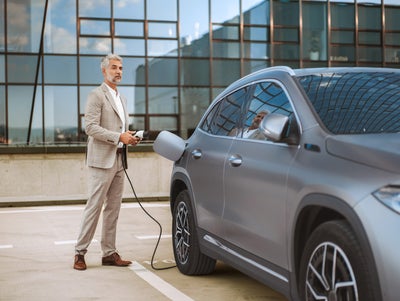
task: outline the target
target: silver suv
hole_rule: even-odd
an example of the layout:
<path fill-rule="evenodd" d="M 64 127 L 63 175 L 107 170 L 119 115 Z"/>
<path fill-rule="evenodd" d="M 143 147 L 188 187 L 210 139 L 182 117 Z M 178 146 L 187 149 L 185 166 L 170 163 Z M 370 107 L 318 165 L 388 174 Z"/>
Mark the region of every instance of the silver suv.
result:
<path fill-rule="evenodd" d="M 161 131 L 154 144 L 154 151 L 175 162 L 172 174 L 170 197 L 173 220 L 173 249 L 177 265 L 181 272 L 188 275 L 208 274 L 214 270 L 216 260 L 220 260 L 255 278 L 282 293 L 290 300 L 398 301 L 400 294 L 400 234 L 400 70 L 377 68 L 327 68 L 293 70 L 287 67 L 273 67 L 256 72 L 233 83 L 213 101 L 190 138 L 185 141 L 169 132 Z"/>

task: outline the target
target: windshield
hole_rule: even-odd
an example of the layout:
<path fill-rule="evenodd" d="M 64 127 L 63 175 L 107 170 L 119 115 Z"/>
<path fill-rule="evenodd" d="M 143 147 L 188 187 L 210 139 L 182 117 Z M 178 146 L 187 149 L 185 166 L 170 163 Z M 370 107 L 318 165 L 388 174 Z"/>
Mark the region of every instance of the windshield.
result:
<path fill-rule="evenodd" d="M 335 134 L 355 134 L 378 133 L 392 133 L 400 131 L 400 74 L 392 72 L 350 72 L 346 73 L 333 73 L 317 74 L 302 76 L 298 78 L 320 119 L 327 129 Z"/>

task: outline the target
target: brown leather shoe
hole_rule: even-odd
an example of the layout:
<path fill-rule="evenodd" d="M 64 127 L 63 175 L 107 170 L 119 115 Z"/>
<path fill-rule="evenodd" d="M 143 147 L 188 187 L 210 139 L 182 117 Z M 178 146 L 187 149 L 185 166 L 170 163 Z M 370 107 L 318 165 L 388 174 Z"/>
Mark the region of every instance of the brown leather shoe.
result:
<path fill-rule="evenodd" d="M 110 255 L 102 258 L 102 265 L 113 266 L 117 266 L 124 267 L 129 265 L 133 262 L 125 260 L 122 260 L 118 253 L 114 253 Z"/>
<path fill-rule="evenodd" d="M 84 255 L 75 255 L 74 265 L 73 268 L 77 270 L 86 270 L 87 267 L 85 262 Z"/>

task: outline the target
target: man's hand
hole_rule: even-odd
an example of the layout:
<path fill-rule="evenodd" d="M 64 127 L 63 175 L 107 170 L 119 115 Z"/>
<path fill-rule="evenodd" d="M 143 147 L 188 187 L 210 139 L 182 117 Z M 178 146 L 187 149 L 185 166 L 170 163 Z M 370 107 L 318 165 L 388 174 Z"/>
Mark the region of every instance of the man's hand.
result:
<path fill-rule="evenodd" d="M 135 131 L 129 131 L 122 133 L 120 136 L 119 141 L 123 143 L 129 145 L 127 144 L 135 145 L 139 143 L 141 139 L 138 137 L 134 137 L 134 134 L 137 132 Z"/>

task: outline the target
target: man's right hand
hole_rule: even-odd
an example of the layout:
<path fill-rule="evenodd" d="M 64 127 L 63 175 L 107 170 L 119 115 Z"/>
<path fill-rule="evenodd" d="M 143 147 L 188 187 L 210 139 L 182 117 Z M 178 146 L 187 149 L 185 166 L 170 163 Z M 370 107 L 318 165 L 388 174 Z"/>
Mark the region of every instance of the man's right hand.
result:
<path fill-rule="evenodd" d="M 119 140 L 124 144 L 128 144 L 135 145 L 139 143 L 141 139 L 138 137 L 134 137 L 134 134 L 137 132 L 135 131 L 127 131 L 123 133 L 120 136 Z"/>

